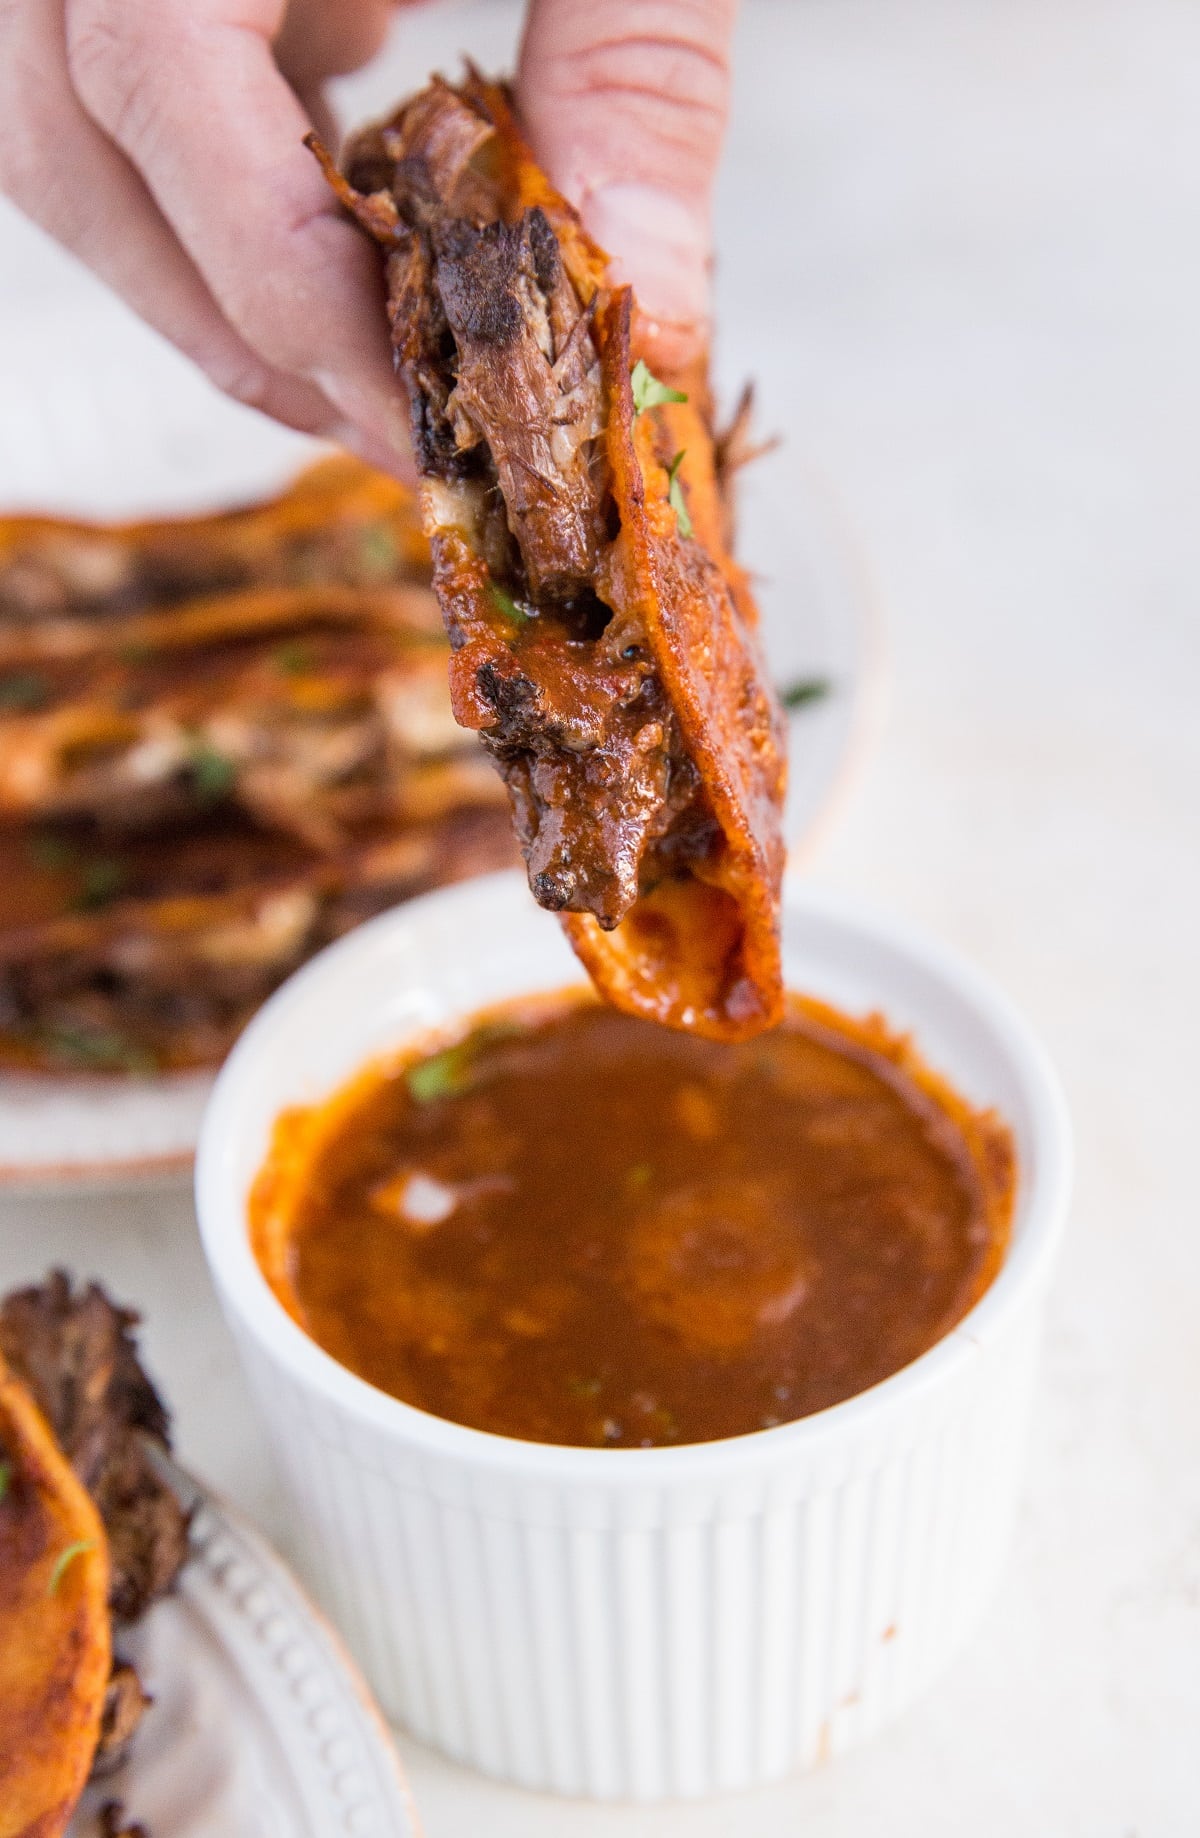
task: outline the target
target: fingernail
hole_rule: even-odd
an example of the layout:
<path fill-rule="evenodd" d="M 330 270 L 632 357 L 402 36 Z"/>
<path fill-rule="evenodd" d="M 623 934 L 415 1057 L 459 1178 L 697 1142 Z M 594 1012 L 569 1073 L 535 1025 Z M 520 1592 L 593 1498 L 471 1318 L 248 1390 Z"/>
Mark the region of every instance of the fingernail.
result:
<path fill-rule="evenodd" d="M 653 319 L 684 326 L 698 324 L 707 316 L 710 258 L 707 219 L 676 194 L 640 183 L 611 183 L 588 197 L 581 212 L 586 229 L 609 254 L 614 280 L 632 285 L 642 310 Z"/>

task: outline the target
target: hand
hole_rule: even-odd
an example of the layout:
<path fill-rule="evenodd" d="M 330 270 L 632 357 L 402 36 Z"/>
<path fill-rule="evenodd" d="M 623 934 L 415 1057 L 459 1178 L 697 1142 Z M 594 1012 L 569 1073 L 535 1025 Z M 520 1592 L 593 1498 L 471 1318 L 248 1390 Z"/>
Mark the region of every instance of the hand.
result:
<path fill-rule="evenodd" d="M 517 75 L 517 106 L 535 153 L 559 190 L 579 209 L 588 230 L 612 258 L 615 278 L 632 283 L 652 337 L 654 360 L 668 367 L 694 356 L 707 341 L 712 250 L 711 197 L 729 109 L 731 41 L 738 0 L 531 0 Z"/>
<path fill-rule="evenodd" d="M 314 116 L 321 126 L 323 81 L 365 62 L 383 40 L 391 8 L 383 0 L 0 0 L 0 183 L 19 206 L 91 267 L 230 394 L 298 428 L 338 440 L 393 471 L 403 464 L 405 412 L 398 398 L 385 335 L 377 254 L 340 212 L 301 140 Z M 531 0 L 517 80 L 519 106 L 536 153 L 639 295 L 666 362 L 686 358 L 706 334 L 711 189 L 727 110 L 733 0 Z"/>

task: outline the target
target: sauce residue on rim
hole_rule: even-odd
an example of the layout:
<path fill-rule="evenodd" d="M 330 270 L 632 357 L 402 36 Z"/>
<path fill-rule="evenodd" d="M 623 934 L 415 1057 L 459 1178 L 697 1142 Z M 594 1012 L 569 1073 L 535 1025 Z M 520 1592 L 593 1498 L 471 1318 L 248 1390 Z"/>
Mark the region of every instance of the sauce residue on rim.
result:
<path fill-rule="evenodd" d="M 877 1016 L 853 1020 L 816 1001 L 794 996 L 779 1028 L 744 1044 L 719 1043 L 666 1031 L 570 991 L 489 1009 L 462 1032 L 370 1066 L 323 1105 L 283 1114 L 251 1198 L 251 1242 L 272 1289 L 301 1327 L 340 1363 L 384 1391 L 443 1418 L 513 1437 L 570 1445 L 642 1447 L 726 1438 L 804 1416 L 859 1393 L 908 1364 L 956 1325 L 997 1274 L 1009 1236 L 1015 1180 L 1012 1136 L 994 1113 L 974 1110 Z"/>

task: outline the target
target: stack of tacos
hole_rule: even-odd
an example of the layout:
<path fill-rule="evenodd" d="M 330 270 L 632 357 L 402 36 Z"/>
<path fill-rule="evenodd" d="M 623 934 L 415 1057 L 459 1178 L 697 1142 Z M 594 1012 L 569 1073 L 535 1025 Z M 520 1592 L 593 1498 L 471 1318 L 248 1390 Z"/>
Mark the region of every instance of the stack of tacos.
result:
<path fill-rule="evenodd" d="M 43 1070 L 134 1072 L 214 1064 L 270 989 L 324 943 L 396 900 L 512 859 L 503 793 L 473 739 L 454 724 L 445 686 L 447 647 L 429 580 L 429 554 L 407 489 L 347 457 L 320 463 L 276 501 L 225 515 L 112 527 L 29 517 L 0 519 L 0 1064 Z"/>

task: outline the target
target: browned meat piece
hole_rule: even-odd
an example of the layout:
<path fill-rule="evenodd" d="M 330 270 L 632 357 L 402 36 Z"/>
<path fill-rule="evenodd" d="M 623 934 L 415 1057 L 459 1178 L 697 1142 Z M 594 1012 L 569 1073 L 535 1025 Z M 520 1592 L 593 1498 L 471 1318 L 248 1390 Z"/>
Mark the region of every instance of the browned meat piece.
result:
<path fill-rule="evenodd" d="M 683 813 L 712 827 L 698 802 L 696 775 L 679 741 L 677 723 L 643 657 L 614 663 L 604 674 L 553 639 L 539 643 L 536 637 L 523 647 L 512 666 L 491 659 L 479 667 L 476 690 L 493 715 L 483 740 L 506 776 L 533 891 L 540 904 L 554 911 L 588 909 L 605 929 L 617 925 L 638 899 L 647 850 L 667 860 L 662 841 L 683 853 L 683 837 L 694 832 L 672 827 Z"/>
<path fill-rule="evenodd" d="M 460 452 L 488 443 L 509 523 L 523 560 L 530 594 L 536 599 L 567 599 L 589 586 L 604 535 L 605 468 L 594 444 L 603 427 L 599 360 L 589 329 L 589 319 L 564 274 L 556 240 L 543 211 L 534 208 L 514 224 L 492 223 L 479 228 L 460 220 L 434 224 L 432 235 L 437 290 L 456 349 L 455 385 L 444 406 Z"/>
<path fill-rule="evenodd" d="M 144 1691 L 134 1667 L 116 1660 L 110 1679 L 102 1718 L 99 1741 L 92 1769 L 92 1778 L 101 1778 L 114 1772 L 128 1759 L 134 1734 L 152 1700 Z"/>
<path fill-rule="evenodd" d="M 124 1808 L 120 1802 L 112 1801 L 105 1804 L 100 1810 L 100 1838 L 151 1838 L 145 1827 L 141 1823 L 126 1824 L 124 1814 Z"/>

